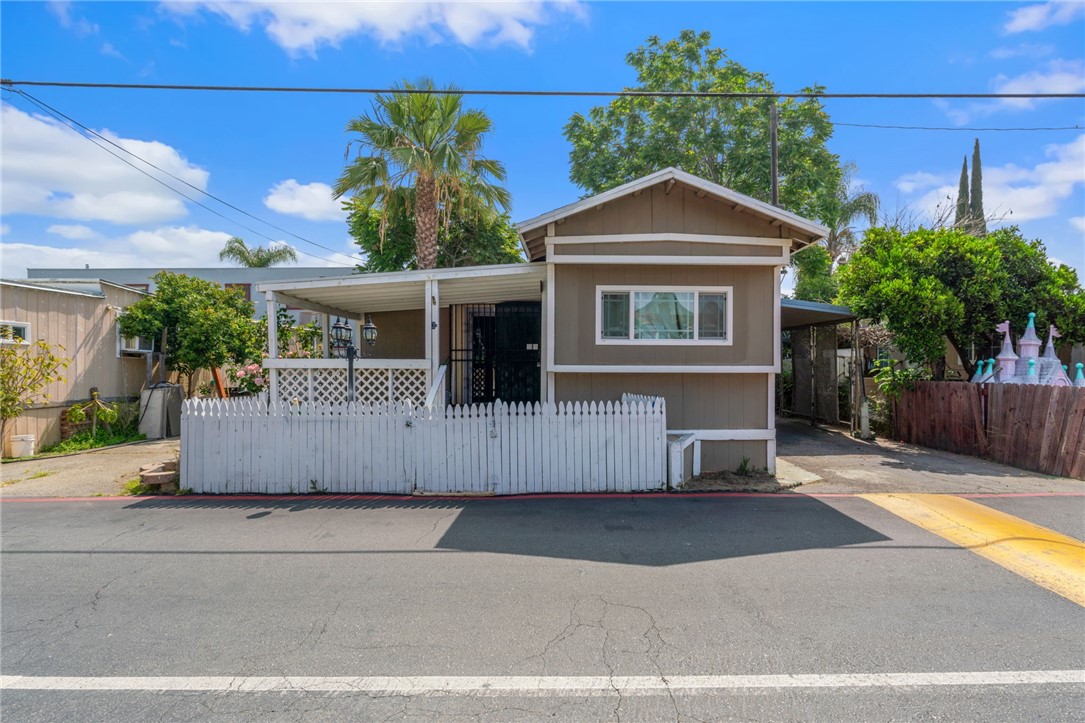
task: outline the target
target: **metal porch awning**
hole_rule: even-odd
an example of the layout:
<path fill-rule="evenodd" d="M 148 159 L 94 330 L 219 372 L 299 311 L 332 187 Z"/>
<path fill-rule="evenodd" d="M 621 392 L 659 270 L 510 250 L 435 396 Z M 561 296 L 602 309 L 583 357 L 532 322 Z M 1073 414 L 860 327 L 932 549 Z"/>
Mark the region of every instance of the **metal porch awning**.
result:
<path fill-rule="evenodd" d="M 781 330 L 785 331 L 806 326 L 815 326 L 825 324 L 852 322 L 857 318 L 848 307 L 819 302 L 806 301 L 784 298 L 781 302 Z"/>
<path fill-rule="evenodd" d="M 496 303 L 507 301 L 536 300 L 542 298 L 542 284 L 546 277 L 546 266 L 535 264 L 522 263 L 503 265 L 365 274 L 341 277 L 271 282 L 257 285 L 259 292 L 274 292 L 281 301 L 290 305 L 317 311 L 325 311 L 355 318 L 364 313 L 421 309 L 425 307 L 425 290 L 427 281 L 438 281 L 441 306 Z"/>

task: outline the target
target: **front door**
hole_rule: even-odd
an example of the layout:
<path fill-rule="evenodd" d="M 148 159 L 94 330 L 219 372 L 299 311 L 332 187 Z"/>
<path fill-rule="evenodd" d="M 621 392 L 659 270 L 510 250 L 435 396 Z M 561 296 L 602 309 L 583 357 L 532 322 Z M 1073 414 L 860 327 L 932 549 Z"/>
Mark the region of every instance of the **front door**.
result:
<path fill-rule="evenodd" d="M 499 303 L 495 307 L 495 344 L 493 361 L 494 375 L 494 397 L 504 402 L 537 402 L 540 398 L 541 301 Z"/>

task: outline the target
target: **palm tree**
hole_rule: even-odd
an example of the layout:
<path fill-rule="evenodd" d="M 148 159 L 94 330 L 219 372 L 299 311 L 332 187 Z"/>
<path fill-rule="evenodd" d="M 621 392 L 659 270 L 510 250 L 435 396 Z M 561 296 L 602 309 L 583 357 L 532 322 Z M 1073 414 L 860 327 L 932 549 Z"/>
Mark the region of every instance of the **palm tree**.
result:
<path fill-rule="evenodd" d="M 295 250 L 288 245 L 282 244 L 266 247 L 257 246 L 250 248 L 241 238 L 233 237 L 228 240 L 219 254 L 219 260 L 231 260 L 244 267 L 257 268 L 264 268 L 287 262 L 297 262 L 297 257 Z"/>
<path fill-rule="evenodd" d="M 462 95 L 456 93 L 436 94 L 431 80 L 424 80 L 415 85 L 405 83 L 390 94 L 376 96 L 372 111 L 349 122 L 346 130 L 360 134 L 361 153 L 347 166 L 333 189 L 336 199 L 350 192 L 361 206 L 381 210 L 381 239 L 389 222 L 399 213 L 414 214 L 416 225 L 415 241 L 419 269 L 436 268 L 438 229 L 448 224 L 453 204 L 457 204 L 460 211 L 474 212 L 508 210 L 509 192 L 499 185 L 506 177 L 503 164 L 480 156 L 483 137 L 492 127 L 492 122 L 482 110 L 462 108 Z"/>
<path fill-rule="evenodd" d="M 858 246 L 858 240 L 852 226 L 853 222 L 860 218 L 864 218 L 872 225 L 876 223 L 880 202 L 877 194 L 859 188 L 853 189 L 851 185 L 856 166 L 849 163 L 844 168 L 836 189 L 821 220 L 830 230 L 825 245 L 833 264 L 846 257 Z"/>

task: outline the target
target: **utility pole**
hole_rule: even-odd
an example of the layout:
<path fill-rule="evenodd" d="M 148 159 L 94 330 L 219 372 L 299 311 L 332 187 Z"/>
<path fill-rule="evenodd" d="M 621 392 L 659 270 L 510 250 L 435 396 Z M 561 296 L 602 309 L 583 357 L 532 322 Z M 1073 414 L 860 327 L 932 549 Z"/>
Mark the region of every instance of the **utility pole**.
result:
<path fill-rule="evenodd" d="M 778 122 L 777 109 L 777 103 L 775 98 L 772 98 L 770 106 L 770 136 L 771 158 L 771 202 L 773 206 L 779 206 L 778 172 L 778 154 L 777 131 Z"/>

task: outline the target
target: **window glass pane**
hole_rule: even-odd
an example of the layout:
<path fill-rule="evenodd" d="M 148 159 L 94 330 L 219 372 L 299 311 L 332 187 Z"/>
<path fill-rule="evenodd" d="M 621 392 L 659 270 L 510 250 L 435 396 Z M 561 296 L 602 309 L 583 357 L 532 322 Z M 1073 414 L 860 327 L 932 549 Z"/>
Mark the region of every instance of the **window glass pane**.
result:
<path fill-rule="evenodd" d="M 693 339 L 692 325 L 694 296 L 694 292 L 635 292 L 634 339 Z"/>
<path fill-rule="evenodd" d="M 602 296 L 602 339 L 629 339 L 629 292 L 605 292 Z"/>
<path fill-rule="evenodd" d="M 699 324 L 698 334 L 700 339 L 721 340 L 727 340 L 727 298 L 726 294 L 714 294 L 700 293 L 699 298 Z"/>

